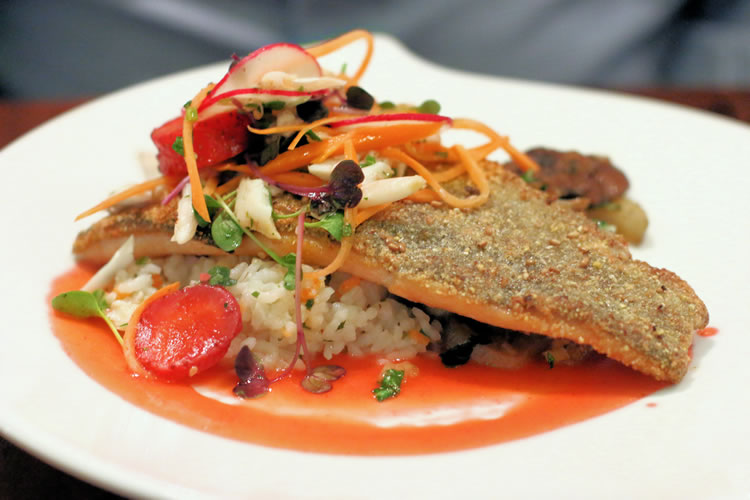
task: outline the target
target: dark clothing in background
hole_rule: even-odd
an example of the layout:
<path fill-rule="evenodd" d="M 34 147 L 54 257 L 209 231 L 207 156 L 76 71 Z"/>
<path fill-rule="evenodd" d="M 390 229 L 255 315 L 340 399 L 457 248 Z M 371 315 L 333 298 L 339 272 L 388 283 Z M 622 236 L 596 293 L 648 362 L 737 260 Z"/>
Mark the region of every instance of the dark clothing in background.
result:
<path fill-rule="evenodd" d="M 331 0 L 6 0 L 0 3 L 0 93 L 6 97 L 35 98 L 97 94 L 180 69 L 227 59 L 233 53 L 243 54 L 268 43 L 281 40 L 304 43 L 333 36 L 357 27 L 393 34 L 416 53 L 439 64 L 482 73 L 566 83 L 592 85 L 717 85 L 750 86 L 750 0 L 375 0 L 358 2 Z"/>

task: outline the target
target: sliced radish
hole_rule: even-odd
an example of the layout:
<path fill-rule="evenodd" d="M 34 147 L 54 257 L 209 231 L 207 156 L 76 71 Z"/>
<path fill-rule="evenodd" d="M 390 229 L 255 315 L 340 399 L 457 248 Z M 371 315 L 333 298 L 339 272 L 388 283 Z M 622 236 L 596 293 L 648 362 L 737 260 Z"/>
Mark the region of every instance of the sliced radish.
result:
<path fill-rule="evenodd" d="M 298 45 L 286 43 L 276 43 L 258 49 L 231 66 L 227 73 L 212 91 L 212 95 L 239 89 L 257 87 L 264 75 L 272 71 L 281 71 L 301 77 L 322 77 L 322 71 L 316 59 L 303 48 Z"/>
<path fill-rule="evenodd" d="M 327 124 L 332 128 L 358 125 L 367 123 L 370 124 L 400 121 L 444 122 L 447 124 L 452 123 L 452 119 L 446 116 L 423 113 L 413 113 L 392 113 L 369 115 L 347 119 Z"/>

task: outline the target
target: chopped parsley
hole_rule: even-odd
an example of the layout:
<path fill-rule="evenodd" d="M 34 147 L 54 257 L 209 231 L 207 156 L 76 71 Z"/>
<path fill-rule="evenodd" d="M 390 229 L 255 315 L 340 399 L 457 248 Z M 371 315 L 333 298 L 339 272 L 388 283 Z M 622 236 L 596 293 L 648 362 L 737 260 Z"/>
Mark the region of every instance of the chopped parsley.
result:
<path fill-rule="evenodd" d="M 174 141 L 171 148 L 181 156 L 184 156 L 184 144 L 183 137 L 181 136 L 177 136 Z"/>
<path fill-rule="evenodd" d="M 548 351 L 543 354 L 545 354 L 545 358 L 548 364 L 550 369 L 554 368 L 555 360 L 554 356 Z"/>
<path fill-rule="evenodd" d="M 380 386 L 372 390 L 372 392 L 377 401 L 381 402 L 387 399 L 397 396 L 400 392 L 404 374 L 404 370 L 389 369 L 385 371 L 380 382 Z"/>

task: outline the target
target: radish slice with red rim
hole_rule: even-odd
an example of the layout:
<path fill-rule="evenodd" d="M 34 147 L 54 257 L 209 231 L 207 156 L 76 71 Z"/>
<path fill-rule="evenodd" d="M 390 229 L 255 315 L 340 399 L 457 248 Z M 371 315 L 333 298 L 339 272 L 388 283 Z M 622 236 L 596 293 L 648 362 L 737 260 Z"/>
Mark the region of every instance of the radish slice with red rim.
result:
<path fill-rule="evenodd" d="M 210 95 L 258 86 L 263 76 L 267 73 L 273 71 L 281 71 L 301 77 L 322 77 L 322 71 L 316 59 L 299 45 L 287 43 L 277 43 L 262 47 L 232 65 L 227 73 L 214 88 Z"/>

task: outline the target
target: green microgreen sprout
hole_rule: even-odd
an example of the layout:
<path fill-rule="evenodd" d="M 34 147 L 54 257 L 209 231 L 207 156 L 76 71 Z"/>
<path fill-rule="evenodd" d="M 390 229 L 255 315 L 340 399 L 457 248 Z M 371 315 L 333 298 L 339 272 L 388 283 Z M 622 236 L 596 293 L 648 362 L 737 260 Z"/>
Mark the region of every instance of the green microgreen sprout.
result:
<path fill-rule="evenodd" d="M 219 233 L 220 237 L 224 237 L 224 231 L 226 230 L 230 239 L 227 244 L 236 244 L 235 249 L 241 242 L 243 232 L 246 235 L 263 251 L 276 262 L 288 270 L 284 277 L 284 287 L 289 290 L 295 289 L 295 272 L 296 256 L 293 252 L 282 257 L 260 241 L 252 232 L 242 226 L 230 207 L 227 204 L 222 197 L 214 199 L 221 207 L 224 210 L 217 218 L 224 216 L 222 224 L 223 228 Z M 216 222 L 216 219 L 212 225 L 212 236 L 214 236 L 213 226 Z M 234 227 L 230 230 L 230 225 Z M 236 235 L 239 230 L 239 236 Z M 219 242 L 215 242 L 219 245 Z"/>
<path fill-rule="evenodd" d="M 350 236 L 351 232 L 351 226 L 345 222 L 343 211 L 336 211 L 328 214 L 322 219 L 316 222 L 305 222 L 305 228 L 320 228 L 325 230 L 337 241 L 341 241 L 342 237 L 346 236 L 345 231 L 345 226 L 349 226 Z"/>
<path fill-rule="evenodd" d="M 270 110 L 279 110 L 284 108 L 285 106 L 285 101 L 276 100 L 275 101 L 271 101 L 267 102 L 264 103 L 264 108 Z"/>
<path fill-rule="evenodd" d="M 174 141 L 172 145 L 172 149 L 181 156 L 185 157 L 184 156 L 184 144 L 183 137 L 181 136 L 177 136 Z"/>
<path fill-rule="evenodd" d="M 234 286 L 237 282 L 236 280 L 230 278 L 230 269 L 225 266 L 215 266 L 209 270 L 208 273 L 211 277 L 208 281 L 208 285 Z"/>
<path fill-rule="evenodd" d="M 56 310 L 81 318 L 99 317 L 105 321 L 121 346 L 123 346 L 123 340 L 119 332 L 116 327 L 104 311 L 109 306 L 103 296 L 104 292 L 101 290 L 97 290 L 90 292 L 79 290 L 61 293 L 52 299 L 52 307 Z"/>
<path fill-rule="evenodd" d="M 314 141 L 319 142 L 323 140 L 312 130 L 308 130 L 305 134 L 307 137 Z"/>
<path fill-rule="evenodd" d="M 365 167 L 370 166 L 376 163 L 377 159 L 372 154 L 368 154 L 360 164 L 360 167 Z"/>
<path fill-rule="evenodd" d="M 440 104 L 436 101 L 432 99 L 428 99 L 423 102 L 417 107 L 417 111 L 421 113 L 432 114 L 439 114 L 441 108 Z"/>

